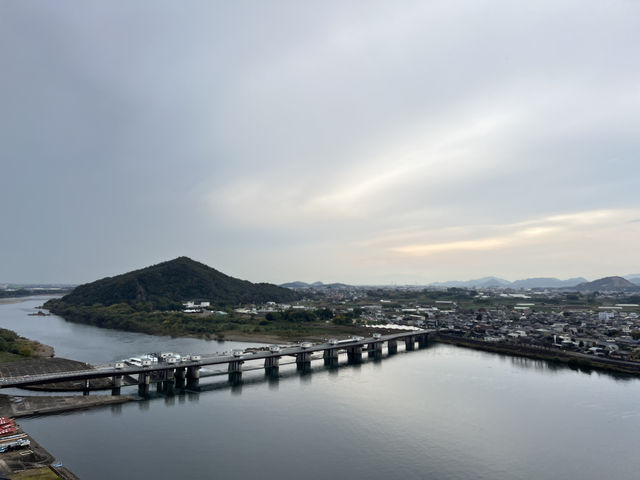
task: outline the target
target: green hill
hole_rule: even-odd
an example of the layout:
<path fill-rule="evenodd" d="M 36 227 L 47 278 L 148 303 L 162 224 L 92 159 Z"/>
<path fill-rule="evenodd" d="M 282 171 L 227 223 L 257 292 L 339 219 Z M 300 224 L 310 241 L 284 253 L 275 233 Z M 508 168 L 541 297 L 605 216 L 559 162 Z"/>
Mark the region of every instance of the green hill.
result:
<path fill-rule="evenodd" d="M 236 318 L 230 307 L 251 303 L 263 303 L 268 301 L 289 302 L 300 298 L 296 292 L 267 283 L 253 283 L 231 277 L 205 265 L 185 257 L 180 257 L 176 259 L 120 275 L 106 278 L 76 287 L 72 292 L 59 299 L 52 299 L 45 304 L 45 308 L 69 321 L 102 327 L 153 334 L 174 335 L 201 335 L 209 338 L 212 334 L 221 339 L 222 332 L 235 329 L 248 320 Z M 188 301 L 210 301 L 212 307 L 226 310 L 227 316 L 206 312 L 199 314 L 183 314 L 183 303 Z"/>
<path fill-rule="evenodd" d="M 70 293 L 59 300 L 51 302 L 48 306 L 55 312 L 55 303 L 62 303 L 68 306 L 90 306 L 98 304 L 105 306 L 124 303 L 134 306 L 139 304 L 154 309 L 165 310 L 180 309 L 184 301 L 210 301 L 212 305 L 224 306 L 251 303 L 262 303 L 267 301 L 286 302 L 299 298 L 298 294 L 291 290 L 266 283 L 253 283 L 228 276 L 208 266 L 185 257 L 180 257 L 173 260 L 116 276 L 106 278 L 78 286 Z"/>

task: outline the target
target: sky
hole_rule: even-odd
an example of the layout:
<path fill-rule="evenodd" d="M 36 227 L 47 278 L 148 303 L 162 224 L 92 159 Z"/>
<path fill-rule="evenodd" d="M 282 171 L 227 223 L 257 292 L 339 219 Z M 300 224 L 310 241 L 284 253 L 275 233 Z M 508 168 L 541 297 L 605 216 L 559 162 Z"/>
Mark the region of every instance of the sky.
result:
<path fill-rule="evenodd" d="M 440 1 L 133 1 L 0 1 L 0 201 L 3 209 L 0 233 L 0 281 L 83 283 L 186 255 L 240 279 L 280 283 L 297 280 L 370 284 L 415 284 L 495 275 L 510 280 L 542 276 L 595 278 L 640 272 L 640 2 L 636 0 Z"/>

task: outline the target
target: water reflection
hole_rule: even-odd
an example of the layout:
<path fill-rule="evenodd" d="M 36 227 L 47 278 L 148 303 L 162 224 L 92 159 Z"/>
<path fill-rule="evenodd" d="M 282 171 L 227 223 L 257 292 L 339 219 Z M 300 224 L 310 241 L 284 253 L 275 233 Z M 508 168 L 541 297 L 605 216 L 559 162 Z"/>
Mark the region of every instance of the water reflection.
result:
<path fill-rule="evenodd" d="M 627 377 L 594 373 L 587 375 L 544 361 L 503 356 L 444 345 L 404 353 L 403 341 L 399 354 L 378 358 L 366 355 L 362 363 L 331 362 L 313 361 L 309 371 L 300 371 L 292 364 L 284 364 L 270 376 L 263 370 L 245 371 L 235 387 L 225 374 L 203 378 L 197 390 L 176 390 L 172 396 L 154 390 L 149 400 L 64 415 L 24 419 L 20 425 L 80 476 L 94 480 L 121 478 L 123 465 L 134 465 L 137 478 L 245 478 L 278 479 L 301 476 L 308 480 L 331 478 L 438 478 L 492 480 L 577 478 L 589 480 L 604 478 L 636 479 L 640 466 L 636 443 L 640 420 L 640 381 Z M 78 330 L 81 339 L 99 343 L 106 357 L 113 333 L 92 328 Z M 147 340 L 120 332 L 121 338 L 131 340 L 126 348 L 139 353 Z M 73 351 L 73 338 L 65 323 L 58 332 L 68 351 Z M 150 438 L 163 438 L 162 442 L 149 442 Z M 219 350 L 213 341 L 208 347 Z"/>
<path fill-rule="evenodd" d="M 567 367 L 561 364 L 544 360 L 527 358 L 525 357 L 518 357 L 501 355 L 503 361 L 509 360 L 513 366 L 520 368 L 532 369 L 544 372 L 554 373 Z"/>
<path fill-rule="evenodd" d="M 274 368 L 265 370 L 265 379 L 269 386 L 270 390 L 275 391 L 279 390 L 280 374 L 278 368 Z"/>
<path fill-rule="evenodd" d="M 55 416 L 25 422 L 25 428 L 58 454 L 82 478 L 101 479 L 118 478 L 117 466 L 100 460 L 118 457 L 123 465 L 134 461 L 140 478 L 287 478 L 302 471 L 306 480 L 353 477 L 373 479 L 400 478 L 438 478 L 491 480 L 576 478 L 596 480 L 609 472 L 617 478 L 635 479 L 640 462 L 633 454 L 635 433 L 640 426 L 640 408 L 635 400 L 640 394 L 640 381 L 624 389 L 605 377 L 590 377 L 565 369 L 551 371 L 537 361 L 505 361 L 495 356 L 479 357 L 473 352 L 446 346 L 383 358 L 384 368 L 373 357 L 353 366 L 344 361 L 332 368 L 320 361 L 312 362 L 310 371 L 302 372 L 293 365 L 283 366 L 276 372 L 244 371 L 239 385 L 231 385 L 226 375 L 203 378 L 199 392 L 179 391 L 172 398 L 154 391 L 152 399 L 139 401 L 145 410 L 125 403 L 116 423 L 111 421 L 111 409 L 95 410 L 74 417 L 65 429 Z M 101 432 L 99 449 L 84 440 L 95 431 Z M 165 462 L 175 454 L 175 443 L 188 446 L 179 452 L 180 462 Z M 148 439 L 163 436 L 176 440 L 148 446 Z M 584 453 L 579 463 L 565 460 L 577 449 Z M 127 424 L 127 445 L 122 442 L 122 424 Z M 615 450 L 606 446 L 619 439 Z M 610 415 L 611 410 L 625 415 Z"/>

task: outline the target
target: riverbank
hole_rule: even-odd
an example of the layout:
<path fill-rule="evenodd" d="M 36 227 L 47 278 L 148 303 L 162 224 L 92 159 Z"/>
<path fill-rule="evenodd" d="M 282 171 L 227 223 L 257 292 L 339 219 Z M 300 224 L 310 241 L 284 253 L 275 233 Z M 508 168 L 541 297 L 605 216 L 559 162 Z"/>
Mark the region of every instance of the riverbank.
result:
<path fill-rule="evenodd" d="M 23 302 L 25 299 L 25 297 L 12 297 L 10 298 L 0 298 L 0 305 L 10 304 Z"/>
<path fill-rule="evenodd" d="M 0 343 L 2 347 L 0 351 L 0 363 L 18 362 L 36 358 L 49 358 L 54 356 L 54 348 L 34 340 L 19 336 L 14 331 L 2 328 L 0 328 Z"/>
<path fill-rule="evenodd" d="M 556 349 L 551 349 L 501 343 L 490 343 L 457 336 L 437 334 L 434 338 L 436 342 L 444 343 L 466 348 L 513 356 L 523 357 L 565 364 L 570 367 L 585 370 L 595 370 L 613 373 L 617 373 L 640 376 L 640 363 L 622 361 L 599 357 L 594 357 L 572 352 L 568 352 Z"/>
<path fill-rule="evenodd" d="M 87 363 L 58 357 L 53 358 L 48 358 L 30 359 L 0 364 L 0 377 L 17 377 L 50 374 L 53 373 L 89 370 L 95 368 L 93 365 Z M 83 381 L 69 381 L 50 384 L 46 384 L 22 387 L 27 390 L 48 391 L 84 391 L 86 387 Z M 98 378 L 89 380 L 89 390 L 102 390 L 112 388 L 111 380 L 106 378 Z"/>
<path fill-rule="evenodd" d="M 54 480 L 58 479 L 67 480 L 78 480 L 77 476 L 57 462 L 54 456 L 43 447 L 17 423 L 13 419 L 5 417 L 3 421 L 9 423 L 14 433 L 0 437 L 3 449 L 0 453 L 0 472 L 1 478 L 8 478 L 12 480 L 33 480 L 37 479 L 44 480 Z"/>
<path fill-rule="evenodd" d="M 85 396 L 81 395 L 65 396 L 29 396 L 7 395 L 0 395 L 0 416 L 17 418 L 38 415 L 45 415 L 77 410 L 93 408 L 103 406 L 120 404 L 132 401 L 133 397 L 126 395 L 117 396 L 107 395 L 93 395 Z"/>

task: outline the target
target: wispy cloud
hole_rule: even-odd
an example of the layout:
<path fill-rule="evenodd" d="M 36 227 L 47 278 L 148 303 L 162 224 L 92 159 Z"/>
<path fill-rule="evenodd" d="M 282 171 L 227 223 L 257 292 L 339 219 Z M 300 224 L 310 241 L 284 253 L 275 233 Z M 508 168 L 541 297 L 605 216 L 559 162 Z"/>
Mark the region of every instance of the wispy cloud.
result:
<path fill-rule="evenodd" d="M 553 248 L 553 238 L 562 235 L 582 235 L 588 229 L 602 229 L 629 222 L 628 218 L 638 214 L 637 210 L 622 209 L 618 210 L 598 210 L 550 216 L 511 224 L 499 225 L 481 225 L 457 228 L 457 239 L 441 242 L 415 243 L 392 247 L 388 250 L 399 254 L 411 256 L 422 256 L 465 251 L 476 251 L 495 250 L 516 247 L 521 247 L 532 244 L 548 244 Z M 485 230 L 504 232 L 499 235 L 493 236 L 478 236 Z M 443 234 L 441 232 L 427 232 L 420 234 L 424 236 Z M 477 238 L 466 240 L 459 240 L 460 236 Z"/>
<path fill-rule="evenodd" d="M 8 205 L 6 224 L 22 226 L 0 234 L 0 260 L 6 280 L 87 280 L 166 259 L 169 255 L 188 254 L 236 275 L 267 280 L 326 279 L 361 282 L 383 273 L 436 280 L 460 272 L 459 276 L 540 271 L 561 276 L 640 268 L 635 239 L 639 238 L 640 175 L 637 127 L 640 123 L 639 2 L 573 2 L 535 1 L 526 12 L 510 1 L 458 1 L 348 2 L 328 0 L 312 14 L 305 2 L 191 2 L 185 7 L 140 0 L 136 2 L 44 2 L 36 8 L 26 2 L 0 2 L 0 158 L 8 159 L 0 177 L 0 203 Z M 65 215 L 42 215 L 42 204 Z"/>

